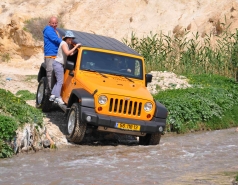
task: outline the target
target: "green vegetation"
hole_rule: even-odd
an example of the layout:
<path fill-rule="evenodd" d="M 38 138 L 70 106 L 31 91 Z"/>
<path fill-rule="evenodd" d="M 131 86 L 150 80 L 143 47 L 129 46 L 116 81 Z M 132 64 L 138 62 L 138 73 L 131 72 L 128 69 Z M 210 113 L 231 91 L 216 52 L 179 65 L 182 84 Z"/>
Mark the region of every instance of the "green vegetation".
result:
<path fill-rule="evenodd" d="M 0 116 L 0 158 L 12 157 L 11 156 L 13 155 L 13 151 L 9 145 L 6 143 L 8 143 L 14 138 L 15 134 L 15 130 L 17 130 L 17 125 L 16 121 L 12 118 L 7 116 L 1 115 Z"/>
<path fill-rule="evenodd" d="M 11 58 L 9 53 L 4 53 L 2 54 L 1 55 L 1 60 L 4 62 L 9 62 Z"/>
<path fill-rule="evenodd" d="M 48 20 L 49 22 L 48 18 L 42 18 L 38 17 L 40 18 L 33 18 L 25 21 L 24 23 L 25 25 L 23 29 L 26 31 L 30 32 L 32 35 L 34 39 L 38 40 L 43 41 L 43 34 L 42 32 L 45 26 L 48 25 Z"/>
<path fill-rule="evenodd" d="M 175 131 L 179 133 L 184 133 L 189 131 L 208 130 L 213 130 L 218 129 L 227 128 L 238 125 L 238 86 L 235 81 L 225 77 L 214 75 L 209 75 L 206 74 L 202 75 L 189 75 L 190 82 L 193 86 L 192 88 L 182 89 L 174 89 L 170 90 L 162 91 L 155 95 L 155 99 L 159 101 L 165 105 L 169 109 L 169 114 L 167 122 L 169 126 L 168 131 Z"/>
<path fill-rule="evenodd" d="M 2 140 L 0 138 L 0 158 L 7 158 L 12 156 L 13 154 L 13 150 L 11 146 Z"/>
<path fill-rule="evenodd" d="M 20 97 L 24 100 L 34 100 L 36 96 L 36 94 L 34 93 L 29 92 L 28 90 L 20 90 L 15 94 Z"/>
<path fill-rule="evenodd" d="M 0 108 L 4 114 L 9 114 L 15 118 L 17 122 L 21 125 L 26 123 L 30 123 L 33 122 L 40 125 L 42 124 L 42 115 L 41 111 L 29 105 L 21 98 L 14 96 L 11 92 L 1 89 L 0 90 Z"/>
<path fill-rule="evenodd" d="M 37 75 L 26 75 L 26 77 L 25 81 L 30 82 L 33 80 L 37 80 Z"/>
<path fill-rule="evenodd" d="M 0 116 L 0 124 L 1 122 L 0 128 L 1 136 L 0 134 L 0 139 L 3 140 L 7 140 L 7 141 L 11 140 L 14 136 L 14 132 L 17 128 L 17 124 L 15 120 L 12 118 L 7 116 L 1 115 Z"/>
<path fill-rule="evenodd" d="M 16 94 L 16 96 L 20 97 L 24 100 L 34 100 L 36 96 L 36 94 L 34 93 L 32 93 L 27 90 L 19 90 Z M 25 82 L 32 83 L 32 80 L 37 80 L 37 75 L 26 75 L 25 79 L 24 80 Z"/>
<path fill-rule="evenodd" d="M 130 39 L 123 39 L 123 42 L 141 54 L 145 59 L 147 71 L 170 71 L 179 74 L 218 74 L 222 76 L 237 78 L 238 79 L 238 31 L 232 34 L 229 30 L 230 25 L 226 26 L 222 23 L 218 23 L 222 26 L 222 32 L 218 35 L 211 34 L 199 35 L 199 33 L 191 34 L 186 29 L 178 34 L 171 35 L 166 35 L 162 33 L 153 35 L 152 32 L 149 36 L 139 39 L 133 32 Z"/>
<path fill-rule="evenodd" d="M 43 122 L 43 115 L 40 110 L 37 109 L 27 104 L 21 97 L 17 97 L 10 92 L 3 89 L 0 89 L 0 113 L 1 111 L 0 118 L 0 157 L 9 157 L 13 154 L 13 150 L 11 146 L 10 145 L 15 135 L 15 131 L 16 131 L 18 127 L 22 127 L 25 123 L 34 123 L 38 126 L 41 127 Z"/>

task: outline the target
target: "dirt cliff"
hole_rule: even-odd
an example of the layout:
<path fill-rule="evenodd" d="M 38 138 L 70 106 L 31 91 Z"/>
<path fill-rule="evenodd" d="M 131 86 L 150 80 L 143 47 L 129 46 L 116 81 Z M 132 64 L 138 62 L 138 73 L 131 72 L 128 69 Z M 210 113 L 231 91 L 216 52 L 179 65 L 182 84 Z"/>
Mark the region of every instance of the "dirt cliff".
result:
<path fill-rule="evenodd" d="M 53 0 L 49 1 L 43 0 L 36 1 L 32 0 L 4 0 L 0 2 L 0 48 L 1 56 L 0 61 L 7 57 L 10 64 L 14 66 L 20 66 L 25 62 L 26 66 L 33 65 L 33 69 L 37 68 L 42 61 L 42 47 L 43 43 L 36 41 L 32 38 L 30 33 L 26 32 L 24 28 L 24 22 L 33 18 L 45 18 L 54 15 L 60 17 L 60 24 L 68 29 L 77 30 L 108 36 L 121 40 L 123 38 L 130 38 L 132 31 L 139 37 L 147 36 L 152 32 L 153 34 L 162 32 L 165 34 L 175 34 L 180 31 L 185 29 L 202 34 L 220 31 L 221 27 L 225 21 L 227 25 L 232 22 L 231 29 L 235 29 L 237 24 L 238 10 L 238 2 L 235 0 L 208 0 L 169 0 L 165 1 L 143 0 L 126 0 L 121 1 L 117 0 L 102 0 L 98 1 L 92 0 L 69 0 L 61 1 Z"/>

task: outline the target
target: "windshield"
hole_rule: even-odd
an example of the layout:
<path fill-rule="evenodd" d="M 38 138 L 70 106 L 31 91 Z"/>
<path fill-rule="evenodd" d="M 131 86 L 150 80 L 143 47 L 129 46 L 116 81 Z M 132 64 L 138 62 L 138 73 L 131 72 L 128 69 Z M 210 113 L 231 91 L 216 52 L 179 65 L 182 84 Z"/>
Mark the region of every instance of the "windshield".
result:
<path fill-rule="evenodd" d="M 127 77 L 139 79 L 143 79 L 143 70 L 142 63 L 141 59 L 124 56 L 113 54 L 95 51 L 87 50 L 83 50 L 80 68 L 82 70 L 91 70 L 106 74 L 110 74 L 121 75 Z"/>

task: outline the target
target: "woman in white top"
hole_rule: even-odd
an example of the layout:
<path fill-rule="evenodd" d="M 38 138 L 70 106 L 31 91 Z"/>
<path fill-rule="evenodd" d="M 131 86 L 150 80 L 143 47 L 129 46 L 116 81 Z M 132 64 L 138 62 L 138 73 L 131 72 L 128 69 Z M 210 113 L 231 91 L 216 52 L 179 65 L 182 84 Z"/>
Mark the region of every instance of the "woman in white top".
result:
<path fill-rule="evenodd" d="M 67 58 L 67 56 L 72 55 L 73 55 L 73 52 L 82 44 L 77 44 L 71 49 L 69 49 L 69 45 L 71 45 L 73 40 L 75 37 L 72 31 L 66 31 L 62 41 L 58 49 L 57 55 L 54 62 L 53 63 L 53 68 L 55 75 L 56 79 L 56 83 L 53 88 L 51 94 L 50 99 L 48 100 L 57 102 L 59 104 L 64 104 L 64 103 L 60 95 L 61 95 L 61 91 L 63 82 L 64 74 L 64 67 L 63 67 L 66 62 Z"/>

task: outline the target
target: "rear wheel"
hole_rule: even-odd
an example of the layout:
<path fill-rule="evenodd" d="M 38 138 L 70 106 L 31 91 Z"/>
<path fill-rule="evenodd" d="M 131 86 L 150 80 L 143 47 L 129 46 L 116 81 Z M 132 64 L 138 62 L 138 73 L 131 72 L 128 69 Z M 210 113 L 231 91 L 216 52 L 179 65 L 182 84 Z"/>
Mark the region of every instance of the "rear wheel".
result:
<path fill-rule="evenodd" d="M 45 112 L 49 112 L 52 106 L 52 102 L 50 101 L 49 100 L 49 95 L 45 93 L 47 82 L 47 81 L 46 77 L 42 77 L 42 78 L 39 83 L 38 86 L 36 96 L 36 105 L 38 108 L 42 108 L 42 111 Z"/>
<path fill-rule="evenodd" d="M 69 142 L 78 143 L 78 144 L 82 142 L 86 131 L 87 125 L 87 123 L 82 122 L 80 118 L 79 109 L 79 105 L 78 103 L 74 103 L 71 107 L 71 108 L 68 114 L 67 125 L 67 129 L 68 135 L 66 137 Z"/>
<path fill-rule="evenodd" d="M 151 134 L 145 134 L 147 135 L 142 137 L 141 135 L 139 138 L 139 144 L 142 145 L 155 145 L 159 144 L 161 137 L 161 133 L 155 133 Z"/>

